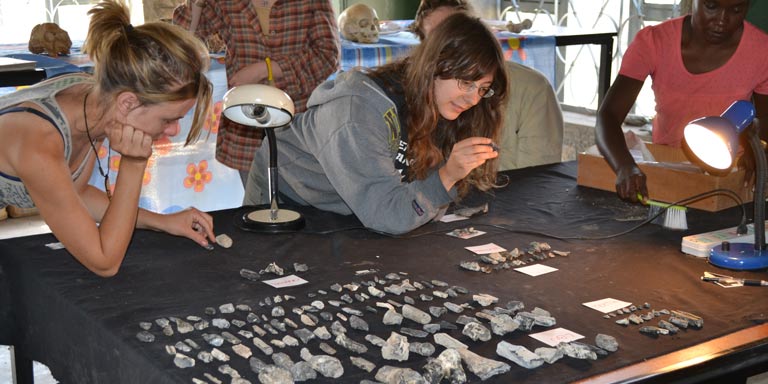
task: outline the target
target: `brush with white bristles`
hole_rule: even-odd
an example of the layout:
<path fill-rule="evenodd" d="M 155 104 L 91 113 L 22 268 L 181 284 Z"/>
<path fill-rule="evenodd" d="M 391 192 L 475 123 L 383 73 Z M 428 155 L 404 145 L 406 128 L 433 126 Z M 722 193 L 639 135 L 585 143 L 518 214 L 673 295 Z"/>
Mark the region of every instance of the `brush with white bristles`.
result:
<path fill-rule="evenodd" d="M 687 230 L 687 207 L 683 206 L 669 204 L 651 200 L 639 195 L 641 201 L 645 204 L 649 206 L 648 218 L 655 218 L 650 222 L 660 225 L 665 228 L 675 230 Z"/>

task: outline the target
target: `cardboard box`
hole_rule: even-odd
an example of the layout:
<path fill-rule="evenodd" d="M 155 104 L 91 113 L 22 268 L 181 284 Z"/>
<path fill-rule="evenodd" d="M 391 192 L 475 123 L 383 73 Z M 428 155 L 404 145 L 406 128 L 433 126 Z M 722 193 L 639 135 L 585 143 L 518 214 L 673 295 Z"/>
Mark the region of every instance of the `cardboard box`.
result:
<path fill-rule="evenodd" d="M 648 163 L 638 163 L 640 169 L 646 174 L 647 186 L 650 197 L 654 200 L 668 203 L 672 203 L 697 194 L 717 189 L 728 189 L 738 194 L 744 202 L 752 202 L 753 196 L 751 188 L 744 188 L 744 170 L 738 170 L 721 177 L 707 174 L 695 167 L 684 164 L 689 161 L 681 149 L 655 144 L 645 143 L 658 164 Z M 578 158 L 578 168 L 577 185 L 615 192 L 615 174 L 603 157 L 584 153 L 579 153 Z M 686 205 L 689 207 L 709 211 L 720 211 L 737 205 L 736 201 L 728 196 L 720 194 Z"/>

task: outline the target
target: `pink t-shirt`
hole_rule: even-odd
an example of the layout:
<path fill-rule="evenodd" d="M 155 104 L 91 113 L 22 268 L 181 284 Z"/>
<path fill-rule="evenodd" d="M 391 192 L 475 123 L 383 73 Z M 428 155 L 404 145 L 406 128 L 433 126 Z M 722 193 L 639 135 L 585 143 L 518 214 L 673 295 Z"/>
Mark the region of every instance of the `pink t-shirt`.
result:
<path fill-rule="evenodd" d="M 653 121 L 652 142 L 677 147 L 681 145 L 683 130 L 686 124 L 693 119 L 706 116 L 720 115 L 730 104 L 737 100 L 750 100 L 753 93 L 768 94 L 768 60 L 764 56 L 768 49 L 768 35 L 748 22 L 744 22 L 744 30 L 739 45 L 731 58 L 721 67 L 709 72 L 698 74 L 689 73 L 683 63 L 681 51 L 681 42 L 684 17 L 672 19 L 655 26 L 646 27 L 639 31 L 624 55 L 619 74 L 642 81 L 650 74 L 656 103 L 656 116 Z"/>

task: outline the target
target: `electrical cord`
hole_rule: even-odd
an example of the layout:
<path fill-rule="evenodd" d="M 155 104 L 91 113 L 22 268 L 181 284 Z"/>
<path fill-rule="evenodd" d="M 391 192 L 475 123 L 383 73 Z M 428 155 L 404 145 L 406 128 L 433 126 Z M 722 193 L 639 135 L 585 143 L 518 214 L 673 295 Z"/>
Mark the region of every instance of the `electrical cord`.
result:
<path fill-rule="evenodd" d="M 684 206 L 709 197 L 717 195 L 724 195 L 734 200 L 741 209 L 741 219 L 737 229 L 737 234 L 747 234 L 747 222 L 746 209 L 743 201 L 737 193 L 728 189 L 715 189 L 709 191 L 690 196 L 663 207 L 655 214 L 647 218 L 641 222 L 625 230 L 612 234 L 601 236 L 559 236 L 540 231 L 511 228 L 507 225 L 499 224 L 474 223 L 472 227 L 488 227 L 502 230 L 509 233 L 514 233 L 540 236 L 560 240 L 604 240 L 619 237 L 630 233 L 651 222 L 664 213 L 672 206 Z M 324 231 L 303 231 L 303 233 L 317 235 L 326 235 L 357 230 L 362 230 L 392 238 L 403 239 L 419 238 L 424 236 L 447 233 L 445 228 L 437 230 L 412 234 L 394 235 L 362 226 L 349 226 L 351 227 L 340 228 Z"/>
<path fill-rule="evenodd" d="M 735 192 L 728 189 L 715 189 L 685 198 L 661 208 L 657 213 L 649 217 L 631 228 L 612 234 L 601 236 L 559 236 L 544 232 L 538 231 L 512 228 L 504 224 L 494 224 L 476 223 L 471 226 L 476 227 L 488 227 L 500 229 L 506 232 L 540 236 L 560 240 L 604 240 L 619 237 L 630 233 L 651 222 L 658 217 L 663 214 L 672 206 L 684 206 L 709 197 L 717 195 L 724 195 L 729 197 L 734 200 L 741 209 L 741 219 L 737 229 L 737 234 L 743 234 L 747 233 L 746 216 L 746 211 L 742 198 Z M 370 229 L 368 231 L 393 238 L 400 238 L 405 239 L 422 237 L 427 235 L 444 234 L 447 230 L 443 229 L 409 235 L 394 235 Z M 355 229 L 356 228 L 349 228 L 344 230 Z"/>

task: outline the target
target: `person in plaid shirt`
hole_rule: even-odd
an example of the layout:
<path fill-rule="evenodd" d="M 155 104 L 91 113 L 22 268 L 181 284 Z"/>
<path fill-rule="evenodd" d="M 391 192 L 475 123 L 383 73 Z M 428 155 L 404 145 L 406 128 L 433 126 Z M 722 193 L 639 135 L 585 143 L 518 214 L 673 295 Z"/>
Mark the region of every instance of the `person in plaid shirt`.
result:
<path fill-rule="evenodd" d="M 173 11 L 173 22 L 190 30 L 203 40 L 217 33 L 226 45 L 225 63 L 228 87 L 254 83 L 270 84 L 289 93 L 295 104 L 296 112 L 304 112 L 310 93 L 339 68 L 340 43 L 335 15 L 330 1 L 282 0 L 188 0 Z M 260 130 L 240 125 L 228 120 L 222 116 L 217 139 L 216 152 L 217 160 L 247 176 L 256 149 L 260 146 L 263 134 Z M 269 70 L 270 66 L 273 80 L 269 80 Z"/>

